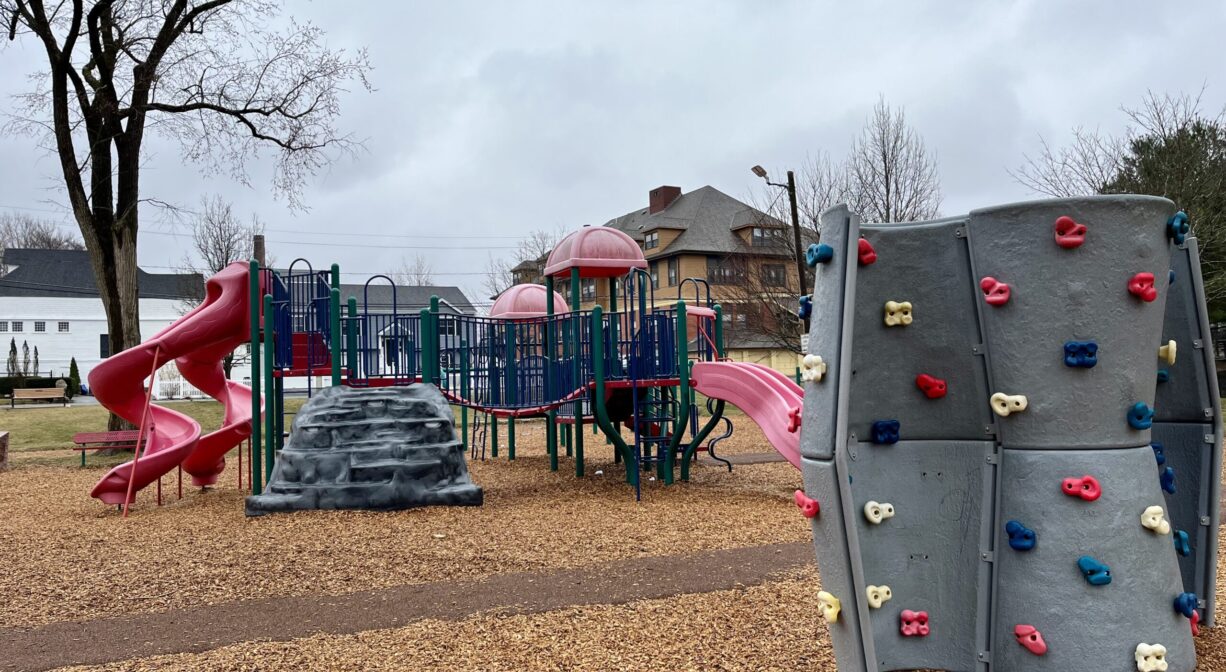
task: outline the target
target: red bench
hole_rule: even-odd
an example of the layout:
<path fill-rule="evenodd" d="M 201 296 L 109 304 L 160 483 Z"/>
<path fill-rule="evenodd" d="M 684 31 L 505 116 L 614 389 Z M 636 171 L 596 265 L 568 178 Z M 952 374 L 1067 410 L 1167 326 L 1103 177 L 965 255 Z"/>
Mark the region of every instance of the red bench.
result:
<path fill-rule="evenodd" d="M 81 452 L 81 467 L 85 466 L 86 451 L 93 450 L 117 449 L 124 450 L 135 450 L 137 446 L 137 441 L 140 434 L 139 430 L 122 430 L 120 431 L 94 432 L 83 432 L 75 434 L 72 440 L 77 446 L 72 449 Z M 141 440 L 142 446 L 147 438 Z"/>

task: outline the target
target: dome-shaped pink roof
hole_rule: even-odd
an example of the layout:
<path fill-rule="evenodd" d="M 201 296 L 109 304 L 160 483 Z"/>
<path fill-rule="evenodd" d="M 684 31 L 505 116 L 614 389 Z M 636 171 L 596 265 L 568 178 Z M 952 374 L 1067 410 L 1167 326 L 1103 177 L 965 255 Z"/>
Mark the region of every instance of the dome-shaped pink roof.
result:
<path fill-rule="evenodd" d="M 490 310 L 490 317 L 505 319 L 521 319 L 543 317 L 548 314 L 548 307 L 546 303 L 546 289 L 543 285 L 533 284 L 518 284 L 507 289 L 498 296 Z M 568 313 L 570 309 L 561 294 L 553 292 L 554 314 Z"/>
<path fill-rule="evenodd" d="M 615 277 L 625 275 L 635 268 L 646 269 L 647 263 L 639 246 L 629 235 L 615 228 L 602 226 L 583 228 L 566 236 L 552 251 L 546 263 L 545 274 L 549 276 L 563 275 L 578 266 L 582 278 Z"/>

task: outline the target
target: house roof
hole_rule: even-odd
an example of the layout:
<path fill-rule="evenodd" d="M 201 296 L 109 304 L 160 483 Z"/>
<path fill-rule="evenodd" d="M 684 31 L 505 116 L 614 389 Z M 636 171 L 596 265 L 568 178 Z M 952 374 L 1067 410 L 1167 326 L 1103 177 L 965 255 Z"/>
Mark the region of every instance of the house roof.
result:
<path fill-rule="evenodd" d="M 637 241 L 642 241 L 645 233 L 662 228 L 681 230 L 681 234 L 663 250 L 653 252 L 652 257 L 683 252 L 706 254 L 724 254 L 747 250 L 747 246 L 735 231 L 746 226 L 784 227 L 784 223 L 710 186 L 705 186 L 678 197 L 664 209 L 654 214 L 643 208 L 611 220 L 605 224 L 627 233 Z M 770 252 L 756 248 L 757 253 Z"/>
<path fill-rule="evenodd" d="M 438 296 L 440 300 L 440 312 L 470 315 L 476 315 L 476 310 L 462 290 L 454 286 L 422 286 L 396 285 L 394 295 L 396 312 L 405 314 L 419 311 L 430 306 L 431 296 Z M 367 308 L 376 312 L 391 312 L 393 307 L 393 287 L 385 282 L 373 282 L 368 286 L 361 284 L 342 284 L 341 291 L 342 301 L 347 301 L 350 296 L 355 297 L 361 307 L 364 301 L 368 302 Z"/>
<path fill-rule="evenodd" d="M 9 271 L 0 278 L 0 297 L 99 297 L 88 251 L 79 250 L 5 249 L 2 261 Z M 180 300 L 199 299 L 204 295 L 204 277 L 197 273 L 167 274 L 154 274 L 138 269 L 139 298 Z"/>

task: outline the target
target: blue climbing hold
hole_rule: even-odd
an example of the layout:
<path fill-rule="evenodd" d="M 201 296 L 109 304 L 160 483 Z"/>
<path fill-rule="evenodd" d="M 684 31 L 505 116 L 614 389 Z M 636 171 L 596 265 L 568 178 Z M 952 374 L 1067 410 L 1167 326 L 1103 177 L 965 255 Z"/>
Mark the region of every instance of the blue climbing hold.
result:
<path fill-rule="evenodd" d="M 1167 383 L 1170 379 L 1170 372 L 1166 369 L 1159 369 L 1157 372 L 1157 383 Z"/>
<path fill-rule="evenodd" d="M 1150 444 L 1154 452 L 1156 461 L 1159 466 L 1163 465 L 1166 461 L 1163 444 L 1155 442 Z"/>
<path fill-rule="evenodd" d="M 826 263 L 832 260 L 834 253 L 833 247 L 823 243 L 822 244 L 814 243 L 809 246 L 806 251 L 806 262 L 810 268 L 814 267 L 819 263 Z"/>
<path fill-rule="evenodd" d="M 1185 592 L 1178 595 L 1174 600 L 1174 607 L 1175 611 L 1188 618 L 1192 618 L 1199 605 L 1198 597 L 1195 593 Z"/>
<path fill-rule="evenodd" d="M 1168 237 L 1172 239 L 1176 244 L 1183 244 L 1187 235 L 1190 230 L 1189 220 L 1187 214 L 1183 211 L 1178 211 L 1172 216 L 1168 222 L 1167 229 Z"/>
<path fill-rule="evenodd" d="M 1127 420 L 1129 425 L 1134 429 L 1141 430 L 1148 429 L 1152 426 L 1154 411 L 1144 402 L 1137 401 L 1134 405 L 1130 407 L 1127 413 Z"/>
<path fill-rule="evenodd" d="M 1102 586 L 1110 584 L 1111 578 L 1109 567 L 1090 556 L 1081 556 L 1077 562 L 1078 567 L 1083 574 L 1086 581 L 1093 586 Z"/>
<path fill-rule="evenodd" d="M 873 422 L 872 427 L 872 442 L 876 444 L 894 444 L 899 440 L 900 428 L 900 422 L 897 420 L 878 420 Z"/>
<path fill-rule="evenodd" d="M 1160 480 L 1161 488 L 1166 492 L 1170 494 L 1175 494 L 1176 490 L 1175 479 L 1175 471 L 1172 467 L 1168 466 L 1163 469 L 1160 475 Z"/>
<path fill-rule="evenodd" d="M 1171 268 L 1169 271 L 1169 280 L 1168 285 L 1172 285 L 1175 283 L 1176 275 L 1175 271 Z"/>
<path fill-rule="evenodd" d="M 1067 367 L 1082 368 L 1093 368 L 1097 363 L 1097 351 L 1098 347 L 1096 341 L 1066 341 L 1064 345 L 1064 361 Z"/>
<path fill-rule="evenodd" d="M 1032 550 L 1037 542 L 1037 536 L 1035 532 L 1016 520 L 1011 520 L 1006 523 L 1005 529 L 1009 537 L 1009 546 L 1015 550 L 1022 551 Z"/>
<path fill-rule="evenodd" d="M 812 312 L 812 295 L 806 295 L 799 298 L 799 308 L 797 313 L 800 319 L 805 320 L 809 319 Z"/>
<path fill-rule="evenodd" d="M 1176 530 L 1173 536 L 1175 547 L 1179 556 L 1187 557 L 1191 555 L 1191 550 L 1188 532 L 1181 530 Z"/>

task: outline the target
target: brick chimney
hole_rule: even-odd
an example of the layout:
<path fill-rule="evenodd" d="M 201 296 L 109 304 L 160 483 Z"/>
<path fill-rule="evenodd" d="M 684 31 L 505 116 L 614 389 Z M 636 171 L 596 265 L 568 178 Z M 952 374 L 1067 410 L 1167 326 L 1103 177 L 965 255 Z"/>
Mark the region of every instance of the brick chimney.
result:
<path fill-rule="evenodd" d="M 654 189 L 649 192 L 649 214 L 654 214 L 665 209 L 675 200 L 681 195 L 681 188 L 674 186 L 661 186 Z"/>

